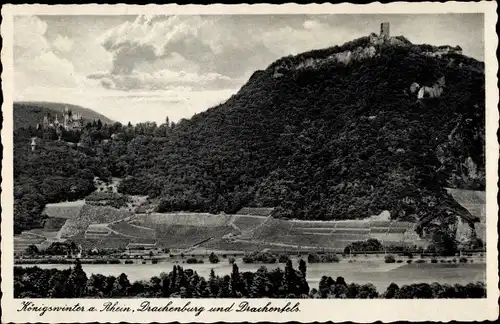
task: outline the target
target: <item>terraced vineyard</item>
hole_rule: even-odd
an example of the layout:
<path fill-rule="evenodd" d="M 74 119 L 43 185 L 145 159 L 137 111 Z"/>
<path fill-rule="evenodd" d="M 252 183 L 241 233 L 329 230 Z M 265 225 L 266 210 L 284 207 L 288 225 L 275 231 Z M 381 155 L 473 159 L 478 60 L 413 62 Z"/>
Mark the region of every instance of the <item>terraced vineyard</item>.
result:
<path fill-rule="evenodd" d="M 127 237 L 113 233 L 101 237 L 87 238 L 86 239 L 85 234 L 81 233 L 71 238 L 74 242 L 81 245 L 83 249 L 87 250 L 95 248 L 100 249 L 104 247 L 110 249 L 125 249 L 129 243 L 135 243 L 152 244 L 156 242 L 154 240 L 140 239 L 135 239 Z"/>
<path fill-rule="evenodd" d="M 154 230 L 149 228 L 133 225 L 123 221 L 115 223 L 109 225 L 109 228 L 125 236 L 132 237 L 136 237 L 150 239 L 154 239 L 156 235 Z"/>
<path fill-rule="evenodd" d="M 15 253 L 22 252 L 29 246 L 39 244 L 46 240 L 45 239 L 45 238 L 41 236 L 30 233 L 24 232 L 23 233 L 14 237 L 14 251 Z"/>
<path fill-rule="evenodd" d="M 355 241 L 365 240 L 371 238 L 376 238 L 387 243 L 399 243 L 404 242 L 413 243 L 413 240 L 419 239 L 407 234 L 412 232 L 413 224 L 408 222 L 387 221 L 379 220 L 360 220 L 338 221 L 321 222 L 313 221 L 289 221 L 269 218 L 255 231 L 245 233 L 239 237 L 242 240 L 275 246 L 304 247 L 315 247 L 319 249 L 332 249 L 343 250 L 344 247 Z"/>
<path fill-rule="evenodd" d="M 68 220 L 61 230 L 61 237 L 67 238 L 72 237 L 82 232 L 86 231 L 90 224 L 105 224 L 125 219 L 130 217 L 134 214 L 126 210 L 113 208 L 108 206 L 98 206 L 86 205 L 81 209 L 80 217 Z"/>
<path fill-rule="evenodd" d="M 237 228 L 243 232 L 249 231 L 254 229 L 261 225 L 266 221 L 266 217 L 260 216 L 254 216 L 238 215 L 234 215 L 232 219 L 232 224 L 234 224 Z"/>

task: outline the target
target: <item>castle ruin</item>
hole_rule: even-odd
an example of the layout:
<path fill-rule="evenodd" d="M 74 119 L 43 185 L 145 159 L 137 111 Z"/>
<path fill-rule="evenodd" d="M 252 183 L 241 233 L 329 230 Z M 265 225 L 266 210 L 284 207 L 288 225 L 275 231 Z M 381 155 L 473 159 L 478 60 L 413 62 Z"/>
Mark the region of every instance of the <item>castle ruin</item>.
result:
<path fill-rule="evenodd" d="M 382 22 L 380 28 L 380 36 L 381 38 L 388 39 L 390 36 L 390 26 L 389 22 Z"/>

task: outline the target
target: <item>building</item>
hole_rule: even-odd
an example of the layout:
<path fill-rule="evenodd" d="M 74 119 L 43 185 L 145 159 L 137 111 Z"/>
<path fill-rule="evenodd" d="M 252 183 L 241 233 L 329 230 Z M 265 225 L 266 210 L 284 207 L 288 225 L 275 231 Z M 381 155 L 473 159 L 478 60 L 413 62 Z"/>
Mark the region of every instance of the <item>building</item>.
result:
<path fill-rule="evenodd" d="M 82 130 L 84 122 L 82 115 L 79 113 L 74 113 L 66 106 L 62 115 L 61 121 L 57 113 L 53 119 L 48 113 L 43 118 L 42 123 L 37 125 L 37 129 L 50 129 L 54 128 L 57 130 L 63 129 L 67 131 L 76 130 Z"/>
<path fill-rule="evenodd" d="M 383 38 L 389 38 L 390 36 L 390 26 L 389 22 L 382 22 L 380 28 L 380 37 Z"/>
<path fill-rule="evenodd" d="M 31 149 L 33 153 L 37 148 L 40 143 L 38 137 L 32 137 L 31 142 Z"/>

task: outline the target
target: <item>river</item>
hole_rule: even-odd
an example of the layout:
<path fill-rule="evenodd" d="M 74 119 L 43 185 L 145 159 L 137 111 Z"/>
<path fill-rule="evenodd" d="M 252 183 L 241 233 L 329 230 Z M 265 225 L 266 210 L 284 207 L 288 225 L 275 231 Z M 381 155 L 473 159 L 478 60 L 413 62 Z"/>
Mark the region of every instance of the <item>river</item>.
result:
<path fill-rule="evenodd" d="M 433 264 L 429 263 L 419 264 L 394 263 L 390 264 L 373 262 L 353 263 L 342 262 L 337 263 L 307 264 L 307 280 L 311 288 L 317 288 L 322 275 L 330 276 L 334 279 L 342 275 L 347 283 L 356 283 L 360 284 L 371 283 L 375 285 L 379 292 L 384 292 L 390 283 L 395 283 L 400 286 L 405 284 L 438 282 L 442 284 L 465 284 L 478 281 L 486 282 L 486 267 L 484 263 L 453 264 L 443 263 Z M 175 263 L 168 261 L 163 263 L 153 264 L 83 264 L 82 266 L 87 275 L 94 274 L 112 275 L 117 276 L 123 273 L 127 274 L 130 281 L 147 280 L 154 276 L 159 276 L 163 272 L 170 272 Z M 187 269 L 192 269 L 207 279 L 212 268 L 218 276 L 231 274 L 232 267 L 225 259 L 217 264 L 206 263 L 202 264 L 178 264 Z M 237 260 L 240 273 L 246 271 L 256 271 L 263 264 L 245 264 Z M 42 264 L 37 266 L 47 269 L 51 268 L 66 269 L 72 265 L 66 264 Z M 284 264 L 265 265 L 269 270 L 277 267 L 284 268 Z M 298 268 L 296 260 L 293 267 Z M 22 265 L 28 267 L 34 265 Z"/>

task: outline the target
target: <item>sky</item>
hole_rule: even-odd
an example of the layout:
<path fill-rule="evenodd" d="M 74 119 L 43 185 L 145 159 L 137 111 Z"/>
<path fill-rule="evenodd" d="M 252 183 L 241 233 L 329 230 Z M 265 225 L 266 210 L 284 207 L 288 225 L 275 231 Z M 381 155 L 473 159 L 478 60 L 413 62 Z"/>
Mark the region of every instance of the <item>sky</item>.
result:
<path fill-rule="evenodd" d="M 14 101 L 48 101 L 74 104 L 92 109 L 122 123 L 153 121 L 162 124 L 167 117 L 174 121 L 194 115 L 226 100 L 244 84 L 255 70 L 264 69 L 279 57 L 342 44 L 353 39 L 379 32 L 381 22 L 390 22 L 391 36 L 403 35 L 415 44 L 460 45 L 465 55 L 484 61 L 484 22 L 482 14 L 364 15 L 236 15 L 200 16 L 187 15 L 169 16 L 15 16 L 14 24 Z"/>

